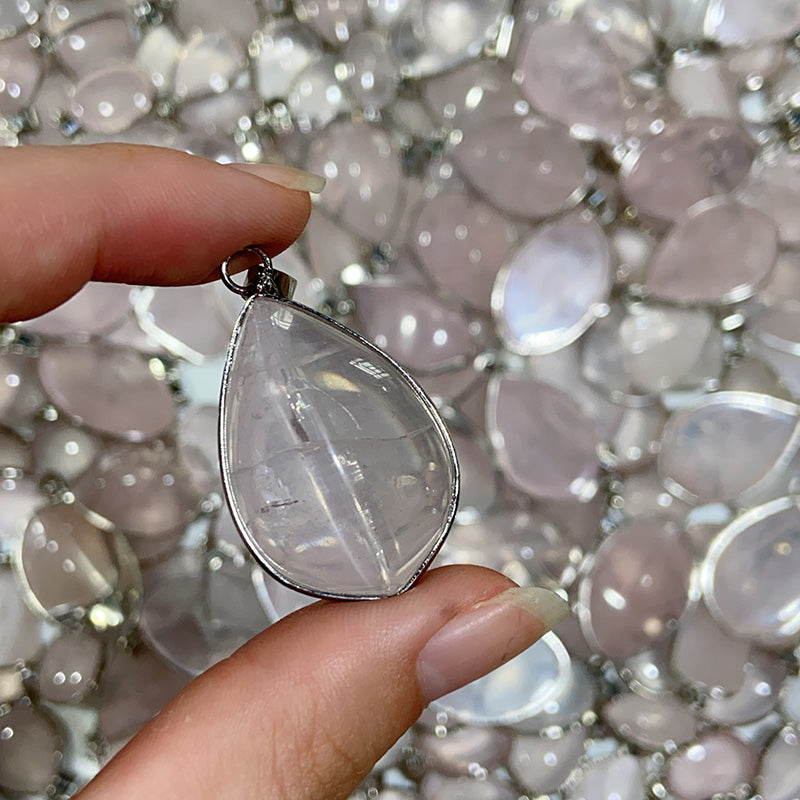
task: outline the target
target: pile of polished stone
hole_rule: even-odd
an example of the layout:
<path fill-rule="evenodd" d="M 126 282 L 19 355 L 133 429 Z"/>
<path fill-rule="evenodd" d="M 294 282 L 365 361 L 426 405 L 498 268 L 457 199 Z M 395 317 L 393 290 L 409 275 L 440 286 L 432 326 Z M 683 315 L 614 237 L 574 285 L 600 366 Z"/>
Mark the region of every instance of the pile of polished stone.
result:
<path fill-rule="evenodd" d="M 733 797 L 790 800 L 800 793 L 800 507 L 795 493 L 800 485 L 800 154 L 800 5 L 794 0 L 310 0 L 173 0 L 0 0 L 0 145 L 120 141 L 175 147 L 225 162 L 271 160 L 303 166 L 328 178 L 302 242 L 277 261 L 301 283 L 299 299 L 347 321 L 409 368 L 438 403 L 453 433 L 463 472 L 463 500 L 439 563 L 478 562 L 502 570 L 516 581 L 560 588 L 573 603 L 576 616 L 501 670 L 439 701 L 378 765 L 356 798 L 373 800 L 501 800 L 542 795 L 586 800 Z M 184 684 L 276 619 L 307 602 L 254 569 L 223 506 L 216 457 L 217 394 L 225 346 L 240 303 L 221 286 L 163 289 L 91 285 L 55 312 L 0 333 L 0 795 L 69 796 Z"/>

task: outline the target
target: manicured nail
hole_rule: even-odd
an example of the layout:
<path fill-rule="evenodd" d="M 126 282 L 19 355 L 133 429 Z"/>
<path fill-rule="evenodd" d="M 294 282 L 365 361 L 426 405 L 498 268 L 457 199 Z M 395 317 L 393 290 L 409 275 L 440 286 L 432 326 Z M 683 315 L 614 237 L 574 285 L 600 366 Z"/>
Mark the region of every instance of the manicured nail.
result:
<path fill-rule="evenodd" d="M 322 192 L 327 180 L 322 176 L 292 167 L 273 164 L 255 163 L 241 164 L 237 163 L 230 166 L 258 177 L 269 182 L 277 184 L 289 189 L 314 193 Z"/>
<path fill-rule="evenodd" d="M 419 654 L 417 662 L 417 676 L 423 696 L 429 702 L 461 687 L 497 668 L 526 649 L 565 618 L 569 613 L 569 605 L 553 591 L 535 587 L 514 587 L 486 601 L 480 602 L 453 619 L 433 635 Z"/>

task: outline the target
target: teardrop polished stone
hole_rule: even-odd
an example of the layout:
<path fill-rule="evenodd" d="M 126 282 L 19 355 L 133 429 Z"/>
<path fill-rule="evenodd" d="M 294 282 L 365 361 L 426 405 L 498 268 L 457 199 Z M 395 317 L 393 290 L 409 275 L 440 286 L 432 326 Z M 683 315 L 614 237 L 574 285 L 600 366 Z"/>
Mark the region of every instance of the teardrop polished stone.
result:
<path fill-rule="evenodd" d="M 764 753 L 760 771 L 759 788 L 765 800 L 793 800 L 800 795 L 800 735 L 797 728 L 793 726 L 786 726 L 775 738 Z"/>
<path fill-rule="evenodd" d="M 11 707 L 4 707 L 0 713 L 0 788 L 15 793 L 53 795 L 56 778 L 62 759 L 63 744 L 62 737 L 49 714 L 28 704 L 21 704 Z"/>
<path fill-rule="evenodd" d="M 800 514 L 795 499 L 786 497 L 752 509 L 739 516 L 719 534 L 710 547 L 701 572 L 701 583 L 709 609 L 715 618 L 737 635 L 761 640 L 768 644 L 781 643 L 792 640 L 800 629 L 800 609 L 797 598 L 798 559 L 800 555 Z"/>
<path fill-rule="evenodd" d="M 512 745 L 508 763 L 510 771 L 526 790 L 539 794 L 546 792 L 555 792 L 565 782 L 577 765 L 584 752 L 585 728 L 578 728 L 552 736 L 521 735 L 516 737 Z"/>
<path fill-rule="evenodd" d="M 37 669 L 38 685 L 41 696 L 46 700 L 57 703 L 71 703 L 80 701 L 85 695 L 95 687 L 102 659 L 102 643 L 97 639 L 79 632 L 69 631 L 64 633 L 48 646 Z"/>
<path fill-rule="evenodd" d="M 395 594 L 410 587 L 432 559 L 453 520 L 458 492 L 457 466 L 452 442 L 430 401 L 389 358 L 350 331 L 298 304 L 257 296 L 248 301 L 236 327 L 224 376 L 220 435 L 224 485 L 233 515 L 249 548 L 263 566 L 292 587 L 329 597 L 364 598 Z"/>
<path fill-rule="evenodd" d="M 697 725 L 696 717 L 685 704 L 668 695 L 658 699 L 648 699 L 631 693 L 617 695 L 603 707 L 603 717 L 620 736 L 648 750 L 663 749 L 669 750 L 686 743 L 694 737 Z"/>
<path fill-rule="evenodd" d="M 154 88 L 148 76 L 143 72 L 128 64 L 113 64 L 91 72 L 84 76 L 75 87 L 71 102 L 71 110 L 75 117 L 90 131 L 105 134 L 114 134 L 122 132 L 147 113 L 151 107 Z"/>
<path fill-rule="evenodd" d="M 255 32 L 251 47 L 254 54 L 253 63 L 256 89 L 263 100 L 270 101 L 286 97 L 296 77 L 318 57 L 317 40 L 308 28 L 301 26 L 293 19 L 284 17 L 267 24 L 263 30 Z"/>
<path fill-rule="evenodd" d="M 692 406 L 676 411 L 665 426 L 658 461 L 659 472 L 674 492 L 685 499 L 702 502 L 730 501 L 762 480 L 779 463 L 786 463 L 797 449 L 798 408 L 795 404 L 757 393 L 718 392 L 704 397 Z"/>
<path fill-rule="evenodd" d="M 484 768 L 494 767 L 508 756 L 511 744 L 511 739 L 508 733 L 500 728 L 469 726 L 450 731 L 443 737 L 433 733 L 422 733 L 418 739 L 418 746 L 428 765 L 432 768 L 448 775 L 466 775 L 474 771 L 474 764 Z"/>

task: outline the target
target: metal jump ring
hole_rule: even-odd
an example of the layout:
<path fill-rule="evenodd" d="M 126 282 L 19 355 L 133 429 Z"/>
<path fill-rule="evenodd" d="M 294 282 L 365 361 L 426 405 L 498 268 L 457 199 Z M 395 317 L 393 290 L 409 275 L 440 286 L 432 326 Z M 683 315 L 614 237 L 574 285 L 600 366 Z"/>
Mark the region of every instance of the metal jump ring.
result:
<path fill-rule="evenodd" d="M 274 271 L 271 258 L 259 247 L 255 245 L 249 245 L 237 251 L 226 259 L 219 267 L 222 280 L 225 286 L 232 291 L 244 297 L 248 297 L 266 287 L 261 286 L 262 280 L 256 284 L 249 282 L 246 284 L 240 284 L 233 280 L 228 270 L 230 262 L 241 254 L 249 252 L 254 253 L 260 257 L 262 263 L 253 266 L 259 267 L 259 271 L 267 276 Z"/>

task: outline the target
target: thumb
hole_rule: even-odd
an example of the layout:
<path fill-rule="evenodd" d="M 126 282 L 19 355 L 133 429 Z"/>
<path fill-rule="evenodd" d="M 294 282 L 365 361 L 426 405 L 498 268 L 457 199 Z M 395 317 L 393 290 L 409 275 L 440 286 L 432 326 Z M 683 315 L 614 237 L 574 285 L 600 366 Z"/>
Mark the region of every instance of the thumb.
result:
<path fill-rule="evenodd" d="M 81 800 L 111 797 L 122 800 L 145 797 L 270 799 L 275 800 L 330 800 L 347 797 L 382 755 L 418 717 L 426 703 L 489 672 L 531 645 L 567 614 L 567 604 L 548 589 L 518 588 L 500 574 L 478 567 L 456 566 L 432 570 L 409 593 L 379 601 L 316 603 L 283 619 L 193 682 L 127 745 L 83 792 Z"/>

